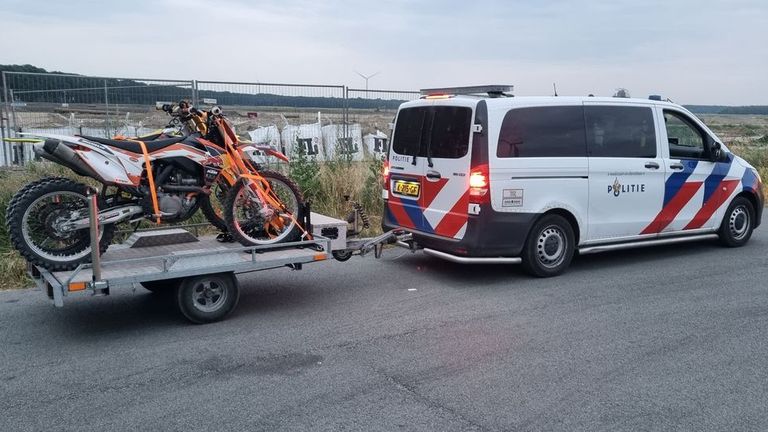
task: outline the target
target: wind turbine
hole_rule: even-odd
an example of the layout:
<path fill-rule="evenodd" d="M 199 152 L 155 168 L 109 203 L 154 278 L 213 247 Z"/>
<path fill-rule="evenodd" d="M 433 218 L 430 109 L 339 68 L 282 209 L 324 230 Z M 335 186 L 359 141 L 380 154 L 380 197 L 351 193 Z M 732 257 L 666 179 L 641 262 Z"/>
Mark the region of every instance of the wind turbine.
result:
<path fill-rule="evenodd" d="M 368 92 L 369 86 L 368 88 L 369 79 L 379 74 L 382 71 L 379 71 L 373 74 L 367 76 L 362 74 L 362 73 L 355 71 L 357 74 L 365 80 L 365 85 L 366 97 L 368 96 Z"/>

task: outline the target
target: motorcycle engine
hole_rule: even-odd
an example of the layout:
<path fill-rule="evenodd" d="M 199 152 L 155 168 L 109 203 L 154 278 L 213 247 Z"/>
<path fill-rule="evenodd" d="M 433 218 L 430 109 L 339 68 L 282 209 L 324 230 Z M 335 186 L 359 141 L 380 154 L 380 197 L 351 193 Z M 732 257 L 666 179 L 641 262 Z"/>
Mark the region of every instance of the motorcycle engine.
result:
<path fill-rule="evenodd" d="M 183 204 L 182 199 L 179 195 L 175 194 L 169 194 L 161 192 L 157 194 L 158 198 L 158 205 L 161 212 L 169 217 L 173 218 L 179 216 L 183 209 Z"/>
<path fill-rule="evenodd" d="M 195 209 L 197 198 L 188 192 L 163 191 L 161 190 L 157 192 L 158 206 L 165 222 L 174 222 L 183 220 L 192 215 L 191 211 Z M 159 189 L 161 189 L 165 186 L 198 186 L 200 182 L 196 178 L 181 171 L 177 170 L 171 174 Z M 142 201 L 147 214 L 154 214 L 153 205 L 151 200 L 151 196 L 148 192 Z"/>

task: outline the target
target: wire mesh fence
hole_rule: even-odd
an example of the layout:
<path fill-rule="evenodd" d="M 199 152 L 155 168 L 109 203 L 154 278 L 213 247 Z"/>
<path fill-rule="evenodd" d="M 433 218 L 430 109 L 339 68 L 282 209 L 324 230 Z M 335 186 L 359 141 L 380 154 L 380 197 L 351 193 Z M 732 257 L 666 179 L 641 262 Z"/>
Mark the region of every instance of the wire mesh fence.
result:
<path fill-rule="evenodd" d="M 32 159 L 30 136 L 37 134 L 81 135 L 102 137 L 125 136 L 140 136 L 162 127 L 169 121 L 166 114 L 155 109 L 157 102 L 170 103 L 184 99 L 203 107 L 221 105 L 242 139 L 275 145 L 290 156 L 297 152 L 322 160 L 341 156 L 353 160 L 377 157 L 386 151 L 390 124 L 398 106 L 403 102 L 420 97 L 418 92 L 381 90 L 352 89 L 342 85 L 319 85 L 98 77 L 47 73 L 3 72 L 3 101 L 0 119 L 0 162 L 5 165 L 22 165 Z"/>

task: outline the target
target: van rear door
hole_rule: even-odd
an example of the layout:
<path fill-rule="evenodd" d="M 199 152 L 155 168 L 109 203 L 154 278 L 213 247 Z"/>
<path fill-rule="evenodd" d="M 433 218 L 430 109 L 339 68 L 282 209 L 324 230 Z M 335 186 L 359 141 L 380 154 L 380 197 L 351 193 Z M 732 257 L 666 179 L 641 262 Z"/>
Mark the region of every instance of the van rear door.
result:
<path fill-rule="evenodd" d="M 426 161 L 422 201 L 424 210 L 425 225 L 430 228 L 433 234 L 443 237 L 458 239 L 464 238 L 468 217 L 470 161 L 470 144 L 472 136 L 473 112 L 472 108 L 465 106 L 436 105 L 430 111 L 431 132 L 428 136 L 425 155 Z"/>
<path fill-rule="evenodd" d="M 470 149 L 473 108 L 474 101 L 449 100 L 419 101 L 418 105 L 401 108 L 397 116 L 390 155 L 390 169 L 389 200 L 387 204 L 388 219 L 398 225 L 429 234 L 461 240 L 466 229 L 468 202 L 468 183 L 470 164 Z"/>
<path fill-rule="evenodd" d="M 390 171 L 388 188 L 389 192 L 386 208 L 385 221 L 390 224 L 419 231 L 429 231 L 424 222 L 422 199 L 423 191 L 422 185 L 424 177 L 426 162 L 425 158 L 419 156 L 422 152 L 421 148 L 424 136 L 428 131 L 426 123 L 428 116 L 428 107 L 423 106 L 400 108 L 396 118 L 392 144 L 389 155 L 389 167 Z"/>

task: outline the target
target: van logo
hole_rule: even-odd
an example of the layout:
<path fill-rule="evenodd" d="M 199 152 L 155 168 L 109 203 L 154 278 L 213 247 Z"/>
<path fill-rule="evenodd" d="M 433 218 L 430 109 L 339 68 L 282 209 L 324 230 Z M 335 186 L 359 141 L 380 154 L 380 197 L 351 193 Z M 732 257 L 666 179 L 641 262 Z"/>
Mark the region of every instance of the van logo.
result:
<path fill-rule="evenodd" d="M 646 184 L 632 184 L 622 185 L 616 177 L 613 184 L 608 186 L 608 194 L 612 192 L 615 197 L 619 196 L 623 193 L 644 193 Z"/>
<path fill-rule="evenodd" d="M 393 155 L 392 155 L 391 159 L 392 161 L 401 162 L 410 162 L 411 160 L 411 156 Z"/>

